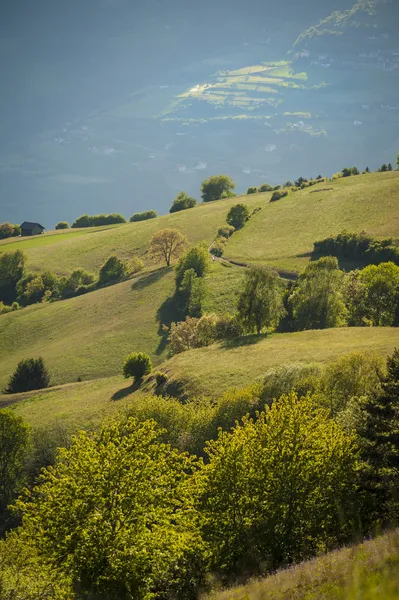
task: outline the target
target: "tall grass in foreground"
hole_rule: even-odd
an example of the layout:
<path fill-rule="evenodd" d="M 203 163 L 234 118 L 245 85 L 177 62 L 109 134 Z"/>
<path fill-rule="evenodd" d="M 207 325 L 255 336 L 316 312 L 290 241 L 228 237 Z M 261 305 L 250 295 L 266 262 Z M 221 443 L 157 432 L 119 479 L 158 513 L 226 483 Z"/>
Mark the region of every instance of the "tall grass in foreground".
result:
<path fill-rule="evenodd" d="M 214 593 L 206 597 L 206 600 L 399 600 L 399 529 L 378 538 L 350 548 L 345 548 L 277 573 L 269 577 L 251 582 L 245 585 Z"/>

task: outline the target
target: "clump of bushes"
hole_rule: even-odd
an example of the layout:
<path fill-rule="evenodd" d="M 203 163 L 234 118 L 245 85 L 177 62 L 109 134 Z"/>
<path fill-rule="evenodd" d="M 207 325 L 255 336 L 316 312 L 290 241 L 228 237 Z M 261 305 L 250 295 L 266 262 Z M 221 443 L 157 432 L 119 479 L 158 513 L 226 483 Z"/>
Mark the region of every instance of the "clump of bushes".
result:
<path fill-rule="evenodd" d="M 14 225 L 8 222 L 3 222 L 5 223 L 0 224 L 0 239 L 6 239 L 10 237 L 15 237 L 21 235 L 21 229 L 19 225 Z"/>
<path fill-rule="evenodd" d="M 5 392 L 8 393 L 19 393 L 34 390 L 43 389 L 49 387 L 50 381 L 50 376 L 42 358 L 36 358 L 24 359 L 19 362 L 15 371 L 11 377 Z"/>
<path fill-rule="evenodd" d="M 57 223 L 55 227 L 56 230 L 62 230 L 70 228 L 70 224 L 68 222 L 64 221 L 61 221 Z"/>
<path fill-rule="evenodd" d="M 195 198 L 191 197 L 183 191 L 178 194 L 169 210 L 170 213 L 173 213 L 188 209 L 196 206 L 197 202 Z"/>
<path fill-rule="evenodd" d="M 113 224 L 126 223 L 125 217 L 118 213 L 114 213 L 110 214 L 102 214 L 91 216 L 87 214 L 82 215 L 74 221 L 71 228 L 83 228 L 99 226 L 109 225 Z"/>
<path fill-rule="evenodd" d="M 225 225 L 227 226 L 220 227 L 218 230 L 217 235 L 219 238 L 222 237 L 228 239 L 235 231 L 235 227 L 231 225 Z"/>
<path fill-rule="evenodd" d="M 227 215 L 226 220 L 228 224 L 236 229 L 241 229 L 249 218 L 250 214 L 247 206 L 243 204 L 238 204 L 231 207 Z"/>
<path fill-rule="evenodd" d="M 18 302 L 13 302 L 11 306 L 4 304 L 1 300 L 0 303 L 0 315 L 2 314 L 6 314 L 10 312 L 12 312 L 19 309 L 20 307 Z"/>
<path fill-rule="evenodd" d="M 265 183 L 258 187 L 258 192 L 262 193 L 267 192 L 273 191 L 273 186 L 267 183 Z"/>
<path fill-rule="evenodd" d="M 226 241 L 227 241 L 225 237 L 218 237 L 212 244 L 210 248 L 210 253 L 217 257 L 222 257 L 225 249 Z"/>
<path fill-rule="evenodd" d="M 167 373 L 159 371 L 154 374 L 154 376 L 157 388 L 158 387 L 160 387 L 166 384 L 169 378 L 167 374 Z"/>
<path fill-rule="evenodd" d="M 152 365 L 150 357 L 146 353 L 141 352 L 137 353 L 133 353 L 127 356 L 124 363 L 123 368 L 123 374 L 126 379 L 132 377 L 135 382 L 140 381 L 144 376 L 149 374 L 152 369 Z"/>
<path fill-rule="evenodd" d="M 270 202 L 274 202 L 279 200 L 284 197 L 288 196 L 288 191 L 286 190 L 278 190 L 274 191 L 270 200 Z"/>
<path fill-rule="evenodd" d="M 342 177 L 347 177 L 359 175 L 360 173 L 357 167 L 347 167 L 343 169 L 342 170 Z"/>
<path fill-rule="evenodd" d="M 101 267 L 99 274 L 99 284 L 104 285 L 109 283 L 121 281 L 123 279 L 127 276 L 128 268 L 126 261 L 123 260 L 112 254 L 105 262 Z"/>
<path fill-rule="evenodd" d="M 208 346 L 217 341 L 239 337 L 243 332 L 242 327 L 235 316 L 228 315 L 224 315 L 220 317 L 214 314 L 204 315 L 200 318 L 187 317 L 184 321 L 172 324 L 169 332 L 168 341 L 170 354 L 174 355 L 191 349 Z"/>
<path fill-rule="evenodd" d="M 392 238 L 380 240 L 375 240 L 364 232 L 358 234 L 344 230 L 340 234 L 323 239 L 314 243 L 314 254 L 322 256 L 334 256 L 347 259 L 358 260 L 366 264 L 377 264 L 390 261 L 399 265 L 399 247 L 394 245 Z"/>
<path fill-rule="evenodd" d="M 158 215 L 157 211 L 153 210 L 150 210 L 146 211 L 133 214 L 130 218 L 130 222 L 138 222 L 156 218 Z"/>
<path fill-rule="evenodd" d="M 247 195 L 254 194 L 258 193 L 258 188 L 255 186 L 252 186 L 248 187 L 247 191 Z"/>

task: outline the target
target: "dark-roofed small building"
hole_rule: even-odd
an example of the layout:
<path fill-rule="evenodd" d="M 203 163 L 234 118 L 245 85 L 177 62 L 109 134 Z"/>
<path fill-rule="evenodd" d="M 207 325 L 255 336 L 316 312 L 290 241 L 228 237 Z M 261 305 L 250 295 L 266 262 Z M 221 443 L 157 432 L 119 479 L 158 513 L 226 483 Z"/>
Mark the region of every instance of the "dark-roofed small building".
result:
<path fill-rule="evenodd" d="M 21 236 L 31 236 L 35 235 L 42 234 L 45 228 L 41 225 L 38 223 L 28 222 L 24 222 L 20 225 L 21 231 Z"/>

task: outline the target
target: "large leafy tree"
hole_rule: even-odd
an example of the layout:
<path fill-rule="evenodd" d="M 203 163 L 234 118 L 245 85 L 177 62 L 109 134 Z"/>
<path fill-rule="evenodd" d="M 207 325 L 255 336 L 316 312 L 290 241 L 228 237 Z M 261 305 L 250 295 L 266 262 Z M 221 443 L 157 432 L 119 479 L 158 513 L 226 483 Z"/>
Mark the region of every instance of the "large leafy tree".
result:
<path fill-rule="evenodd" d="M 194 270 L 197 277 L 201 278 L 205 276 L 209 270 L 210 266 L 210 258 L 206 243 L 201 243 L 191 248 L 181 257 L 176 267 L 176 287 L 180 286 L 186 271 L 190 269 Z"/>
<path fill-rule="evenodd" d="M 186 237 L 177 229 L 164 229 L 157 232 L 152 236 L 150 244 L 150 251 L 155 260 L 165 262 L 167 266 L 170 266 L 172 260 L 181 256 L 186 248 L 188 244 Z"/>
<path fill-rule="evenodd" d="M 394 323 L 399 291 L 399 267 L 392 262 L 388 262 L 377 265 L 370 265 L 359 272 L 358 279 L 360 286 L 358 297 L 358 303 L 363 309 L 363 318 L 367 319 L 372 325 L 379 326 L 390 326 Z"/>
<path fill-rule="evenodd" d="M 290 298 L 297 329 L 301 330 L 330 328 L 345 324 L 346 310 L 343 294 L 344 273 L 338 269 L 338 260 L 334 257 L 325 257 L 309 264 L 301 275 L 297 284 Z"/>
<path fill-rule="evenodd" d="M 203 552 L 199 528 L 199 515 L 194 506 L 197 489 L 194 474 L 198 466 L 193 459 L 160 442 L 161 432 L 151 420 L 141 423 L 131 418 L 124 422 L 107 424 L 93 436 L 82 432 L 75 439 L 70 449 L 61 449 L 55 467 L 43 471 L 41 484 L 25 499 L 17 502 L 22 515 L 22 530 L 49 562 L 71 576 L 75 586 L 91 597 L 146 600 L 161 594 L 172 596 L 196 583 L 196 578 L 202 574 L 197 565 Z"/>
<path fill-rule="evenodd" d="M 279 399 L 255 421 L 245 420 L 230 433 L 221 431 L 217 441 L 208 443 L 209 464 L 204 468 L 205 491 L 201 500 L 205 519 L 204 535 L 211 547 L 215 565 L 225 570 L 244 571 L 262 562 L 272 568 L 281 564 L 306 558 L 323 548 L 342 542 L 351 532 L 351 508 L 356 478 L 356 452 L 353 438 L 345 434 L 333 420 L 329 419 L 326 412 L 317 408 L 311 397 L 298 398 L 294 393 Z"/>
<path fill-rule="evenodd" d="M 21 490 L 21 487 L 24 481 L 24 471 L 25 461 L 29 447 L 29 432 L 21 417 L 17 416 L 12 410 L 4 409 L 0 411 L 0 534 L 3 533 L 10 515 L 7 508 L 12 501 Z"/>
<path fill-rule="evenodd" d="M 251 332 L 255 330 L 259 335 L 263 329 L 276 326 L 282 313 L 282 290 L 279 281 L 278 275 L 274 270 L 264 267 L 252 267 L 245 272 L 244 286 L 238 301 L 238 312 L 239 318 L 244 327 L 247 332 Z"/>
<path fill-rule="evenodd" d="M 238 204 L 232 207 L 231 207 L 227 215 L 226 220 L 228 224 L 232 226 L 236 229 L 240 229 L 244 226 L 246 221 L 248 220 L 250 215 L 249 210 L 247 206 L 243 204 Z"/>
<path fill-rule="evenodd" d="M 17 297 L 17 293 L 16 289 L 18 281 L 23 278 L 26 260 L 26 256 L 20 249 L 13 252 L 5 252 L 0 255 L 0 300 L 10 304 L 11 302 L 15 301 Z"/>
<path fill-rule="evenodd" d="M 219 175 L 215 176 L 211 176 L 207 179 L 202 182 L 201 188 L 201 192 L 202 198 L 204 202 L 208 202 L 230 197 L 234 196 L 235 183 L 229 176 L 225 175 Z"/>

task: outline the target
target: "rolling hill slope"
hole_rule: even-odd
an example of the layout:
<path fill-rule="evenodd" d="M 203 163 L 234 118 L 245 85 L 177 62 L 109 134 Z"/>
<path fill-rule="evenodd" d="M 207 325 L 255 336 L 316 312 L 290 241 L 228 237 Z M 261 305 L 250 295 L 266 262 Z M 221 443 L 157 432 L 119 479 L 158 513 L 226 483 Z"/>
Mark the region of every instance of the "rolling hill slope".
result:
<path fill-rule="evenodd" d="M 228 347 L 217 345 L 180 354 L 161 364 L 159 368 L 169 374 L 169 390 L 186 397 L 205 396 L 218 397 L 229 388 L 237 388 L 252 384 L 271 367 L 281 363 L 301 361 L 324 363 L 352 350 L 372 350 L 384 355 L 391 354 L 398 342 L 398 330 L 394 328 L 374 328 L 350 329 L 345 328 L 274 335 L 270 337 L 244 340 L 242 346 Z M 69 349 L 65 340 L 65 355 L 57 354 L 53 346 L 48 347 L 54 354 L 45 355 L 53 374 L 58 373 L 54 380 L 65 380 L 70 375 L 72 368 L 88 354 L 85 365 L 90 375 L 100 379 L 69 384 L 40 391 L 11 395 L 0 395 L 0 407 L 11 406 L 32 426 L 46 425 L 55 421 L 66 423 L 72 428 L 95 425 L 106 415 L 122 410 L 134 402 L 138 395 L 152 393 L 151 385 L 147 384 L 140 392 L 131 386 L 131 380 L 125 381 L 120 374 L 123 357 L 123 343 L 128 343 L 124 337 L 114 355 L 103 344 L 104 354 L 101 356 L 101 346 L 87 349 L 82 342 Z M 113 377 L 100 378 L 111 372 L 116 373 Z"/>

